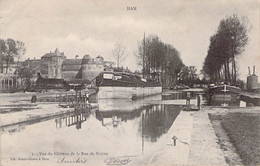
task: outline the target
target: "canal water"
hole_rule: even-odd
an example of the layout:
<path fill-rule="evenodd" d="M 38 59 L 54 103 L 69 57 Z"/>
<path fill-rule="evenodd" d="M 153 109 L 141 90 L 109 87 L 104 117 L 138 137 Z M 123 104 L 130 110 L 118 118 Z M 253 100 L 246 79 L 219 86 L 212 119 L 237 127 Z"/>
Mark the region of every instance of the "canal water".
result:
<path fill-rule="evenodd" d="M 28 100 L 24 100 L 21 96 L 15 97 L 11 97 L 7 95 L 1 99 L 6 104 L 0 103 L 0 115 L 9 119 L 10 123 L 13 119 L 17 120 L 12 124 L 7 126 L 1 127 L 1 145 L 0 149 L 1 153 L 1 160 L 3 165 L 14 165 L 16 164 L 33 165 L 36 159 L 38 165 L 53 165 L 53 163 L 60 165 L 69 165 L 79 158 L 82 163 L 89 165 L 107 165 L 106 161 L 112 157 L 127 156 L 127 162 L 135 160 L 140 165 L 146 164 L 152 156 L 165 142 L 161 142 L 163 137 L 173 137 L 166 134 L 183 108 L 183 106 L 166 102 L 168 104 L 150 104 L 145 100 L 152 101 L 183 101 L 180 103 L 185 103 L 188 96 L 195 104 L 198 96 L 200 96 L 201 104 L 205 106 L 222 106 L 228 104 L 224 106 L 232 106 L 247 107 L 246 103 L 240 100 L 212 101 L 207 101 L 205 96 L 202 91 L 187 91 L 178 92 L 171 92 L 137 101 L 117 99 L 111 100 L 102 99 L 98 101 L 98 107 L 90 109 L 82 110 L 71 108 L 70 112 L 65 112 L 57 115 L 44 118 L 37 118 L 26 122 L 16 123 L 23 117 L 29 117 L 33 115 L 49 114 L 53 112 L 61 112 L 56 104 L 35 104 L 31 105 Z M 20 103 L 21 109 L 18 109 Z"/>
<path fill-rule="evenodd" d="M 81 160 L 87 159 L 88 164 L 99 164 L 103 165 L 108 157 L 127 156 L 138 158 L 146 156 L 151 155 L 160 147 L 160 138 L 165 135 L 171 127 L 181 110 L 181 106 L 174 105 L 154 104 L 145 104 L 142 102 L 135 102 L 127 100 L 105 100 L 99 101 L 100 107 L 89 110 L 77 110 L 54 117 L 40 119 L 22 123 L 18 123 L 1 128 L 1 152 L 3 152 L 1 158 L 5 165 L 11 165 L 21 162 L 28 166 L 36 159 L 41 159 L 38 165 L 42 165 L 57 163 L 64 164 L 65 160 L 73 161 L 80 157 Z M 18 112 L 9 112 L 14 116 Z"/>

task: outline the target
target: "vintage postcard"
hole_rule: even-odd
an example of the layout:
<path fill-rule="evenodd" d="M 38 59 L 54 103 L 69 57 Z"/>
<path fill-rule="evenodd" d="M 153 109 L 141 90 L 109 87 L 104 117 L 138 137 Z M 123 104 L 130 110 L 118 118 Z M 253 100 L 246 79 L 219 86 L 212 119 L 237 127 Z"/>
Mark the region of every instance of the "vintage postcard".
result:
<path fill-rule="evenodd" d="M 71 166 L 150 165 L 260 165 L 260 87 L 258 75 L 260 74 L 260 18 L 259 0 L 115 0 L 0 0 L 0 166 Z"/>

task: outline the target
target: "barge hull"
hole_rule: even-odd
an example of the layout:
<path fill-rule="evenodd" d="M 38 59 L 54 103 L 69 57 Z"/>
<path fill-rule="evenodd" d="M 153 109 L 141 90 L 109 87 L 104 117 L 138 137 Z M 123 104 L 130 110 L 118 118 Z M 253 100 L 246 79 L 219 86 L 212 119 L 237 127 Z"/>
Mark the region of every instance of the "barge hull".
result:
<path fill-rule="evenodd" d="M 159 94 L 162 92 L 162 87 L 122 87 L 114 86 L 116 87 L 110 86 L 103 86 L 105 87 L 100 86 L 98 92 L 98 98 L 101 99 L 109 99 L 107 98 L 114 99 L 130 99 L 134 97 L 143 97 L 152 95 Z"/>

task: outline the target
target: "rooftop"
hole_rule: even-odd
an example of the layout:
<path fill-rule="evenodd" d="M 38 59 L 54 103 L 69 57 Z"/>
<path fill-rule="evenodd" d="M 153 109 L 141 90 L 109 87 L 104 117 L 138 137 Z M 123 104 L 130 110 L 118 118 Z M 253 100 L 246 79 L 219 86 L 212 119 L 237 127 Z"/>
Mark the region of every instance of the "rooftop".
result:
<path fill-rule="evenodd" d="M 41 57 L 44 58 L 57 56 L 64 56 L 65 58 L 64 52 L 60 53 L 60 52 L 57 47 L 53 53 L 50 51 L 50 53 L 47 53 Z"/>

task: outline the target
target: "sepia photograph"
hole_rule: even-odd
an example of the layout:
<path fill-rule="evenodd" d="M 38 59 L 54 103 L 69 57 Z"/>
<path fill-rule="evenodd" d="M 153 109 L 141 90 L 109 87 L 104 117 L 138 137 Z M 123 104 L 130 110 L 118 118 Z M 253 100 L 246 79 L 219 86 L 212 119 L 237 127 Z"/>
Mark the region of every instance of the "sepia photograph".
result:
<path fill-rule="evenodd" d="M 260 0 L 254 0 L 85 0 L 0 0 L 0 166 L 118 166 L 122 165 L 137 166 L 193 166 L 260 165 L 260 84 L 258 76 L 260 72 Z"/>

